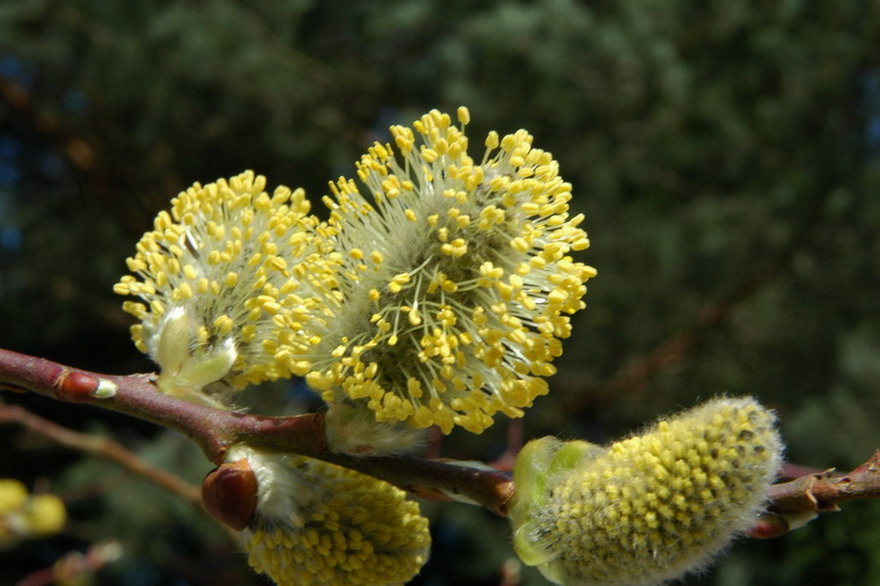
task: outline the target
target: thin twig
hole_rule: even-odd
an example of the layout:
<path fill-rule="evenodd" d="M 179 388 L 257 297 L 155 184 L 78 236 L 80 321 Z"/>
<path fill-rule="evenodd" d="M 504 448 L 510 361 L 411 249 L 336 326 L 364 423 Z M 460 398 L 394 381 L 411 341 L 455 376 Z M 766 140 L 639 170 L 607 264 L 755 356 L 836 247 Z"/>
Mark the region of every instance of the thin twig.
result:
<path fill-rule="evenodd" d="M 67 428 L 45 419 L 17 405 L 0 404 L 0 424 L 18 424 L 30 431 L 47 438 L 63 446 L 89 454 L 115 463 L 129 471 L 155 484 L 200 508 L 202 504 L 200 488 L 189 484 L 172 474 L 143 460 L 138 455 L 112 439 L 79 432 Z"/>
<path fill-rule="evenodd" d="M 763 514 L 749 533 L 751 537 L 762 538 L 778 537 L 816 517 L 820 513 L 840 510 L 839 504 L 853 499 L 880 498 L 880 449 L 864 463 L 847 474 L 836 473 L 833 469 L 804 475 L 788 482 L 773 485 L 769 492 L 767 513 Z"/>
<path fill-rule="evenodd" d="M 772 503 L 771 510 L 782 513 L 795 512 L 822 512 L 839 510 L 839 504 L 848 500 L 867 498 L 880 498 L 880 450 L 877 450 L 868 461 L 846 474 L 838 474 L 831 470 L 803 476 L 789 482 L 775 485 L 771 488 L 770 497 Z"/>
<path fill-rule="evenodd" d="M 32 573 L 18 583 L 17 586 L 45 586 L 53 584 L 70 583 L 75 583 L 82 579 L 84 583 L 90 583 L 89 578 L 108 564 L 118 560 L 123 552 L 121 544 L 113 541 L 93 545 L 89 547 L 85 554 L 78 552 L 70 552 L 48 567 Z"/>

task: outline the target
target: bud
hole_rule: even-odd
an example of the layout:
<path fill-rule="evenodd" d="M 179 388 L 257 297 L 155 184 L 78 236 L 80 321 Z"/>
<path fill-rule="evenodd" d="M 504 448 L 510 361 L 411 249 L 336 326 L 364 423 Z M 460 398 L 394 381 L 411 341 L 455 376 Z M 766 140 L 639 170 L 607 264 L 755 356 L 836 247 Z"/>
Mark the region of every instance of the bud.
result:
<path fill-rule="evenodd" d="M 207 475 L 202 484 L 202 500 L 207 511 L 213 516 L 228 526 L 238 531 L 245 529 L 253 518 L 256 506 L 258 489 L 256 477 L 246 459 L 236 461 L 226 462 L 213 470 Z"/>
<path fill-rule="evenodd" d="M 780 463 L 782 444 L 774 426 L 775 416 L 751 398 L 733 399 L 721 398 L 660 422 L 646 432 L 603 448 L 586 442 L 565 442 L 549 437 L 530 442 L 519 455 L 515 466 L 516 493 L 511 507 L 515 550 L 525 563 L 537 566 L 548 579 L 565 585 L 636 585 L 661 583 L 706 566 L 735 536 L 748 530 L 754 523 Z"/>

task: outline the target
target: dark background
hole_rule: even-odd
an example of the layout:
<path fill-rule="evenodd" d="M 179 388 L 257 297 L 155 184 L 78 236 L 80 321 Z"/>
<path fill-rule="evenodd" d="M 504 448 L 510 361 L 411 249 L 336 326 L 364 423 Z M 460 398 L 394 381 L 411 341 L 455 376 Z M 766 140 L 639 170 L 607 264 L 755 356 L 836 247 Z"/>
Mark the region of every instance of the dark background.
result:
<path fill-rule="evenodd" d="M 130 343 L 120 299 L 110 292 L 136 242 L 171 197 L 194 181 L 208 182 L 252 168 L 275 184 L 303 187 L 316 201 L 374 139 L 386 140 L 389 123 L 408 123 L 430 108 L 470 107 L 473 154 L 487 131 L 531 130 L 537 146 L 553 152 L 574 189 L 573 210 L 585 213 L 593 247 L 578 257 L 599 269 L 546 396 L 526 416 L 523 430 L 503 420 L 480 437 L 457 432 L 442 442 L 444 456 L 490 460 L 504 452 L 509 431 L 529 438 L 550 433 L 605 442 L 716 393 L 751 394 L 778 410 L 790 460 L 807 466 L 848 468 L 863 462 L 880 444 L 880 307 L 880 7 L 875 2 L 646 0 L 642 2 L 543 0 L 534 2 L 231 0 L 191 1 L 20 0 L 0 3 L 0 346 L 99 371 L 125 373 L 154 368 Z M 118 539 L 124 558 L 91 577 L 97 584 L 258 584 L 235 545 L 189 506 L 114 467 L 7 426 L 0 428 L 0 477 L 17 477 L 35 489 L 59 493 L 70 507 L 71 521 L 62 536 L 0 552 L 0 583 L 13 583 L 70 551 Z M 712 570 L 685 583 L 718 585 L 880 584 L 880 502 L 855 502 L 777 541 L 742 541 Z M 506 522 L 474 507 L 426 505 L 434 523 L 434 555 L 416 585 L 496 585 L 512 554 Z M 138 421 L 35 397 L 3 395 L 73 429 L 111 435 L 142 455 L 197 484 L 209 467 L 186 440 Z M 277 384 L 265 396 L 300 399 L 296 390 Z M 523 570 L 522 584 L 544 584 L 533 570 Z"/>

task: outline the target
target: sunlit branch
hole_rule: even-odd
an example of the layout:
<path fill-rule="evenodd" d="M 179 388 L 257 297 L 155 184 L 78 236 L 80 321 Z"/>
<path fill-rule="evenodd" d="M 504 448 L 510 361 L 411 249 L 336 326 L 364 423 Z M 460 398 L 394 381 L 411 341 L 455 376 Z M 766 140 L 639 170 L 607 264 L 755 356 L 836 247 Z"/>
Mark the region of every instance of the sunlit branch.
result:
<path fill-rule="evenodd" d="M 0 349 L 0 388 L 34 392 L 57 400 L 94 405 L 126 414 L 173 429 L 193 439 L 213 463 L 221 463 L 229 447 L 243 441 L 256 448 L 305 455 L 341 465 L 379 478 L 426 498 L 472 502 L 503 515 L 515 490 L 509 474 L 486 467 L 476 467 L 459 463 L 408 456 L 357 457 L 329 452 L 324 438 L 322 413 L 285 417 L 269 417 L 215 409 L 190 403 L 164 395 L 155 387 L 153 374 L 140 374 L 123 376 L 100 374 L 62 365 L 51 361 Z M 880 497 L 880 455 L 879 451 L 863 465 L 844 475 L 827 472 L 806 475 L 770 488 L 768 515 L 761 519 L 752 534 L 756 537 L 773 537 L 793 528 L 789 520 L 836 509 L 845 500 Z"/>
<path fill-rule="evenodd" d="M 369 474 L 427 498 L 471 501 L 501 514 L 506 511 L 506 503 L 514 492 L 508 475 L 493 470 L 407 456 L 393 457 L 354 457 L 328 452 L 324 436 L 322 413 L 285 417 L 269 417 L 215 409 L 190 403 L 164 395 L 155 387 L 153 374 L 109 375 L 87 371 L 7 350 L 0 349 L 0 388 L 34 392 L 57 400 L 96 406 L 130 415 L 178 431 L 194 440 L 212 462 L 220 464 L 230 446 L 245 442 L 255 448 L 300 454 L 321 459 Z"/>

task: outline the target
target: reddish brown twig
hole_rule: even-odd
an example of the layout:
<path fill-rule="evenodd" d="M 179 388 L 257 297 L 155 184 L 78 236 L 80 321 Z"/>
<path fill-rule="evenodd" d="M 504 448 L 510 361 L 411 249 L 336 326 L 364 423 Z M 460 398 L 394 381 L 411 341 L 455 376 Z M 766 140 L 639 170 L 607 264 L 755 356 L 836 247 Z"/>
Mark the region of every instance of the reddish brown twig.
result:
<path fill-rule="evenodd" d="M 773 511 L 784 513 L 789 512 L 822 512 L 839 510 L 838 504 L 848 500 L 863 498 L 880 498 L 880 450 L 877 450 L 868 461 L 846 474 L 837 474 L 832 470 L 803 476 L 789 482 L 772 486 L 770 493 Z"/>
<path fill-rule="evenodd" d="M 777 537 L 799 526 L 823 512 L 840 510 L 839 504 L 849 500 L 869 498 L 880 498 L 880 449 L 864 463 L 847 474 L 839 474 L 832 470 L 808 474 L 787 482 L 772 486 L 768 495 L 769 502 L 768 513 L 762 516 L 749 534 L 759 538 Z"/>
<path fill-rule="evenodd" d="M 230 445 L 246 441 L 257 447 L 304 454 L 318 453 L 326 449 L 323 438 L 322 417 L 315 415 L 288 417 L 262 417 L 209 408 L 170 397 L 158 391 L 152 374 L 139 374 L 123 376 L 102 374 L 66 366 L 47 360 L 0 349 L 0 386 L 23 389 L 62 401 L 92 405 L 130 415 L 183 433 L 198 443 L 208 458 L 215 463 L 221 462 Z"/>
<path fill-rule="evenodd" d="M 47 438 L 61 445 L 110 461 L 180 497 L 201 508 L 200 488 L 188 484 L 176 476 L 145 461 L 136 454 L 112 439 L 78 432 L 61 426 L 34 414 L 20 406 L 0 404 L 0 424 L 18 424 L 30 431 Z"/>
<path fill-rule="evenodd" d="M 211 461 L 221 463 L 229 446 L 243 442 L 260 449 L 301 454 L 341 465 L 371 475 L 428 498 L 471 501 L 503 515 L 514 492 L 514 487 L 509 474 L 492 469 L 408 456 L 356 457 L 328 452 L 323 433 L 323 415 L 315 414 L 287 417 L 269 417 L 219 410 L 182 401 L 160 393 L 153 383 L 153 375 L 118 376 L 95 373 L 0 349 L 0 387 L 31 391 L 60 400 L 90 404 L 121 412 L 177 430 L 197 442 Z M 850 499 L 880 497 L 880 457 L 876 454 L 868 462 L 848 474 L 840 476 L 813 473 L 773 487 L 770 494 L 770 512 L 783 518 L 835 509 L 838 503 Z M 771 536 L 766 532 L 756 531 L 755 536 Z"/>
<path fill-rule="evenodd" d="M 331 462 L 366 473 L 426 497 L 442 500 L 471 500 L 503 515 L 514 489 L 509 475 L 488 469 L 484 470 L 453 463 L 410 457 L 354 457 L 328 452 L 324 436 L 322 413 L 287 417 L 268 417 L 215 409 L 172 398 L 159 392 L 154 383 L 154 375 L 142 374 L 123 376 L 97 373 L 66 366 L 47 360 L 0 349 L 0 388 L 31 391 L 57 400 L 93 405 L 123 413 L 173 429 L 193 439 L 212 462 L 220 464 L 230 446 L 240 443 L 267 450 L 301 454 Z"/>

